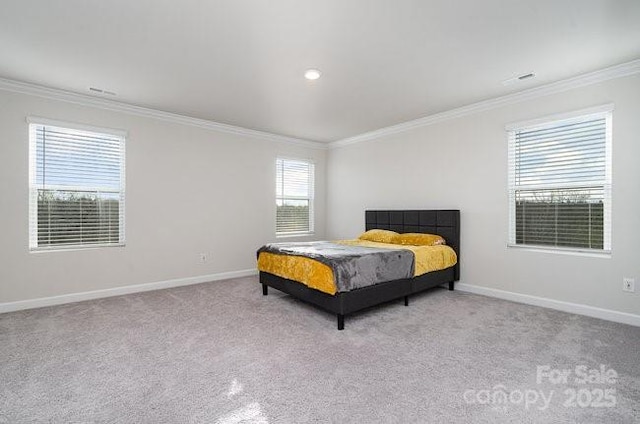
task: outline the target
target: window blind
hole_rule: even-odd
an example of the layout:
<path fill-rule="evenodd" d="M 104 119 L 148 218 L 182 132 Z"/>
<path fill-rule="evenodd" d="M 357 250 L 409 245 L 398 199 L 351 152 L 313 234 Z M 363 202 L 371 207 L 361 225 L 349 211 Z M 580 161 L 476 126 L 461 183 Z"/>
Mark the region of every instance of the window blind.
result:
<path fill-rule="evenodd" d="M 124 135 L 90 131 L 47 124 L 30 123 L 30 246 L 31 250 L 71 247 L 117 245 L 124 244 Z"/>
<path fill-rule="evenodd" d="M 276 235 L 313 233 L 313 201 L 314 179 L 314 164 L 308 161 L 277 158 L 276 163 Z"/>
<path fill-rule="evenodd" d="M 611 167 L 611 110 L 603 112 L 548 122 L 530 127 L 514 128 L 508 131 L 509 146 L 510 244 L 607 251 L 610 249 Z"/>

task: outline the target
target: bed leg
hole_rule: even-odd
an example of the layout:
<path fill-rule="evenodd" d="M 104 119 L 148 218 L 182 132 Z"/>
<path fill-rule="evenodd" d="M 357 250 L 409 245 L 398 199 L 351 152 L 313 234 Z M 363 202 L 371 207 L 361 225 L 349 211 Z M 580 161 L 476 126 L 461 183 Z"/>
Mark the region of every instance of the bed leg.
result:
<path fill-rule="evenodd" d="M 448 283 L 448 289 L 449 291 L 453 291 L 454 289 L 454 281 L 452 281 Z"/>
<path fill-rule="evenodd" d="M 404 305 L 407 306 L 409 305 L 409 296 L 405 296 L 404 299 Z"/>
<path fill-rule="evenodd" d="M 268 295 L 268 285 L 263 283 L 262 286 L 262 291 L 264 296 Z"/>
<path fill-rule="evenodd" d="M 342 314 L 337 314 L 338 331 L 339 330 L 343 330 L 344 328 L 344 315 Z"/>

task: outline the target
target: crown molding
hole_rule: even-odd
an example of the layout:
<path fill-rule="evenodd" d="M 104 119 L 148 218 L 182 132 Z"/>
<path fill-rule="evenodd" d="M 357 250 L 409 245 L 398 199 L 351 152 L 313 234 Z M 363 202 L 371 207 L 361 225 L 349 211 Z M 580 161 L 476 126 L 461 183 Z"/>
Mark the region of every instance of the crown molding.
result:
<path fill-rule="evenodd" d="M 0 90 L 29 95 L 112 111 L 156 119 L 163 121 L 201 128 L 214 131 L 243 136 L 309 148 L 324 150 L 328 148 L 326 143 L 283 136 L 275 134 L 216 122 L 129 104 L 108 99 L 104 99 L 73 92 L 4 78 L 0 78 Z"/>
<path fill-rule="evenodd" d="M 330 149 L 343 147 L 366 141 L 372 140 L 449 120 L 466 116 L 529 100 L 554 94 L 610 80 L 640 73 L 640 58 L 633 61 L 599 70 L 556 82 L 468 105 L 399 124 L 387 127 L 329 143 Z"/>
<path fill-rule="evenodd" d="M 78 93 L 8 79 L 0 78 L 0 90 L 8 91 L 35 96 L 139 116 L 221 132 L 303 147 L 322 150 L 338 148 L 391 135 L 434 124 L 550 95 L 610 80 L 640 73 L 640 59 L 632 61 L 545 85 L 464 106 L 410 121 L 328 143 L 295 138 L 216 122 L 133 105 L 108 99 L 104 99 Z"/>

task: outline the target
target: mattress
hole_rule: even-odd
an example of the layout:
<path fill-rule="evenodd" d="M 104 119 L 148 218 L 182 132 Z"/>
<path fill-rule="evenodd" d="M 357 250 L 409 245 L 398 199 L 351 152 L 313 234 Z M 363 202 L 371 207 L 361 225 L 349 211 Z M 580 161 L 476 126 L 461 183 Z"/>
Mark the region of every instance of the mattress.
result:
<path fill-rule="evenodd" d="M 331 252 L 342 250 L 355 257 L 361 258 L 368 252 L 375 256 L 382 256 L 382 251 L 391 258 L 381 263 L 366 258 L 344 272 L 332 262 L 332 255 L 322 255 L 321 245 L 314 245 L 314 254 L 307 255 L 308 247 L 314 243 L 278 243 L 262 247 L 258 254 L 258 270 L 304 284 L 310 288 L 332 295 L 340 291 L 346 291 L 366 285 L 423 275 L 426 273 L 445 269 L 455 265 L 457 261 L 456 252 L 450 247 L 445 245 L 427 246 L 413 246 L 374 242 L 357 239 L 331 242 L 327 246 Z M 342 281 L 357 273 L 358 280 L 355 284 L 351 281 Z M 300 245 L 304 248 L 296 250 Z"/>

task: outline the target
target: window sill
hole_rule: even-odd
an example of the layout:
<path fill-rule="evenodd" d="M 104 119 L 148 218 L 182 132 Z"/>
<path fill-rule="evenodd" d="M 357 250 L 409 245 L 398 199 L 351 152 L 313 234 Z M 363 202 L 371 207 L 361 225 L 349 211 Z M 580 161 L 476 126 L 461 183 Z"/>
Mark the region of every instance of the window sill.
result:
<path fill-rule="evenodd" d="M 58 246 L 43 248 L 44 247 L 34 248 L 30 248 L 28 253 L 40 254 L 38 253 L 57 252 L 71 252 L 78 251 L 93 250 L 105 248 L 110 248 L 125 247 L 124 243 L 120 244 L 98 245 L 77 245 L 65 247 L 63 246 Z"/>
<path fill-rule="evenodd" d="M 276 236 L 277 239 L 288 238 L 296 238 L 312 236 L 316 233 L 312 232 L 305 232 L 303 233 L 277 233 Z"/>
<path fill-rule="evenodd" d="M 564 255 L 588 257 L 604 258 L 605 259 L 611 258 L 611 250 L 601 250 L 597 251 L 584 249 L 572 248 L 560 248 L 544 246 L 527 245 L 507 244 L 507 247 L 519 250 Z"/>

